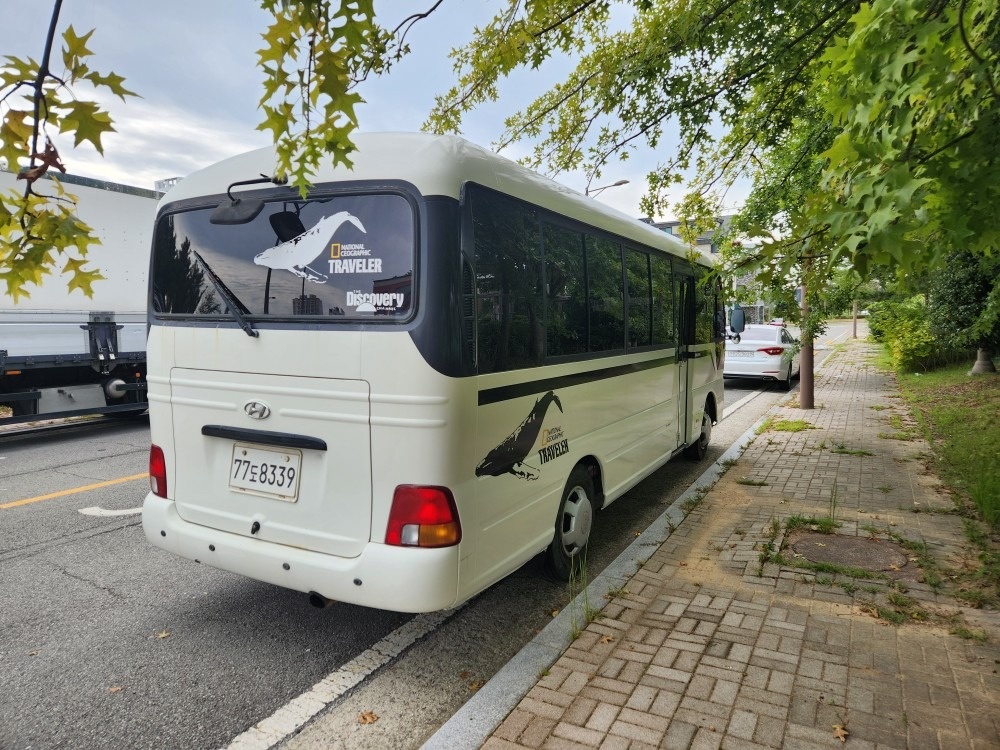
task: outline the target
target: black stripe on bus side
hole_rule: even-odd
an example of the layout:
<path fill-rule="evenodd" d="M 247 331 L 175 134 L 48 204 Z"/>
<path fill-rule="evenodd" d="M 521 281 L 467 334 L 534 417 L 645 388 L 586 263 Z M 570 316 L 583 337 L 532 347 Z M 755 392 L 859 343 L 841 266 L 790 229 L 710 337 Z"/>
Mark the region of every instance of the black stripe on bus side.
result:
<path fill-rule="evenodd" d="M 237 428 L 218 425 L 205 425 L 200 429 L 203 435 L 259 444 L 290 448 L 299 448 L 326 451 L 328 446 L 324 440 L 302 435 L 243 428 Z"/>
<path fill-rule="evenodd" d="M 480 406 L 509 400 L 534 394 L 617 377 L 646 370 L 670 365 L 676 362 L 675 355 L 637 363 L 616 366 L 567 375 L 497 387 L 479 391 L 478 402 Z"/>

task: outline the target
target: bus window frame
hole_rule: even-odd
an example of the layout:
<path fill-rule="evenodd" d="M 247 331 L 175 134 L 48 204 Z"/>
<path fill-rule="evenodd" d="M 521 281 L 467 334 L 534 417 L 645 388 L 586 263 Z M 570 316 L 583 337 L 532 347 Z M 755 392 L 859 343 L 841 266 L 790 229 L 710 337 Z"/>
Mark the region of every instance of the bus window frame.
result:
<path fill-rule="evenodd" d="M 313 326 L 332 326 L 337 330 L 364 330 L 374 326 L 378 328 L 390 326 L 406 330 L 415 326 L 420 310 L 423 258 L 425 249 L 422 241 L 424 196 L 409 182 L 402 180 L 373 181 L 360 180 L 347 182 L 318 183 L 310 191 L 305 201 L 319 201 L 348 196 L 396 195 L 403 198 L 411 209 L 412 235 L 413 278 L 410 309 L 406 316 L 374 316 L 370 319 L 352 318 L 336 315 L 305 315 L 279 316 L 250 313 L 242 316 L 258 328 L 281 330 L 297 330 Z M 154 279 L 154 260 L 156 253 L 156 232 L 160 221 L 177 214 L 200 210 L 210 210 L 229 199 L 226 192 L 214 195 L 182 200 L 164 205 L 156 214 L 152 236 L 148 278 Z M 158 324 L 182 327 L 196 327 L 202 325 L 235 322 L 230 314 L 166 313 L 155 310 L 152 293 L 153 284 L 149 283 L 148 316 Z M 297 192 L 289 194 L 289 188 L 273 187 L 242 192 L 241 196 L 261 200 L 266 204 L 301 200 Z"/>

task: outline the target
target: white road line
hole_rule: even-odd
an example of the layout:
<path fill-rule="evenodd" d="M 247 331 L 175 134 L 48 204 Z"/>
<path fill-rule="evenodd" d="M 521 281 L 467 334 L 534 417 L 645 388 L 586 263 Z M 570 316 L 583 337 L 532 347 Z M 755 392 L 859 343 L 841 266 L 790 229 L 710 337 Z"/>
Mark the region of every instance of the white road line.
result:
<path fill-rule="evenodd" d="M 725 405 L 724 408 L 723 420 L 750 401 L 762 394 L 765 391 L 761 388 L 750 393 L 740 399 L 732 405 Z"/>
<path fill-rule="evenodd" d="M 461 606 L 452 610 L 420 614 L 415 617 L 348 662 L 332 672 L 309 690 L 288 702 L 268 717 L 235 738 L 228 746 L 228 750 L 266 750 L 273 747 L 298 730 L 327 706 L 361 683 L 377 670 L 398 656 L 415 642 L 440 626 L 460 610 Z"/>
<path fill-rule="evenodd" d="M 142 508 L 127 509 L 119 510 L 109 510 L 96 506 L 79 509 L 78 512 L 85 515 L 107 517 L 134 515 L 142 513 Z"/>

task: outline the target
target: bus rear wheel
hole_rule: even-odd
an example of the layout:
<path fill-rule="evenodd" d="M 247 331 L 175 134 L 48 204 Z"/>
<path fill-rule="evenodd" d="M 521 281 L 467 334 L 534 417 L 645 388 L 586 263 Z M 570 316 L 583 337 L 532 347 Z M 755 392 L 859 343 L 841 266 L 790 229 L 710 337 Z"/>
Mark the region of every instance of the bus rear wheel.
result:
<path fill-rule="evenodd" d="M 703 415 L 701 431 L 697 439 L 685 450 L 685 454 L 689 459 L 697 461 L 703 459 L 707 453 L 712 431 L 712 418 L 706 408 Z"/>
<path fill-rule="evenodd" d="M 571 473 L 563 493 L 555 525 L 555 534 L 553 540 L 546 553 L 546 569 L 558 581 L 567 581 L 580 573 L 583 565 L 593 523 L 595 507 L 594 498 L 594 484 L 590 473 L 584 465 L 577 465 Z"/>

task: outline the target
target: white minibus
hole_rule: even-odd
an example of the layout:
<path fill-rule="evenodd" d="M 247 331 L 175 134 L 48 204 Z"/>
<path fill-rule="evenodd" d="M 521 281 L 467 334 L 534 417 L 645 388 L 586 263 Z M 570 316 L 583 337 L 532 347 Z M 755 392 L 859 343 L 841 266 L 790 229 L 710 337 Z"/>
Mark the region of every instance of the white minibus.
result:
<path fill-rule="evenodd" d="M 357 135 L 352 166 L 320 170 L 307 197 L 266 177 L 276 161 L 270 148 L 228 159 L 182 180 L 161 200 L 155 224 L 151 264 L 148 363 L 151 491 L 144 502 L 142 524 L 150 542 L 182 557 L 305 593 L 319 606 L 335 600 L 404 613 L 456 607 L 543 552 L 550 573 L 568 579 L 584 555 L 596 513 L 682 451 L 701 459 L 723 408 L 724 302 L 715 283 L 701 283 L 713 261 L 660 231 L 457 137 L 385 133 Z"/>

